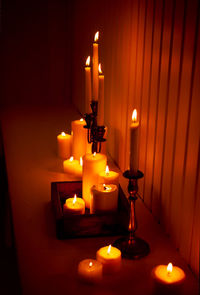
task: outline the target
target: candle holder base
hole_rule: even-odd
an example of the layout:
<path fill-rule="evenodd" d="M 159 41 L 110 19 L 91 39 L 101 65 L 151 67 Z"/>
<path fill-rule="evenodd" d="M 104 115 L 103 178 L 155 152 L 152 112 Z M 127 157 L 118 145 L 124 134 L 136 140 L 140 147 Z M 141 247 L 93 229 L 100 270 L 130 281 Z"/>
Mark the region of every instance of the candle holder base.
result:
<path fill-rule="evenodd" d="M 148 243 L 143 240 L 143 239 L 137 237 L 133 237 L 131 240 L 129 237 L 122 237 L 114 242 L 113 245 L 113 246 L 117 248 L 121 251 L 122 255 L 123 258 L 132 259 L 139 259 L 149 254 L 150 250 Z"/>

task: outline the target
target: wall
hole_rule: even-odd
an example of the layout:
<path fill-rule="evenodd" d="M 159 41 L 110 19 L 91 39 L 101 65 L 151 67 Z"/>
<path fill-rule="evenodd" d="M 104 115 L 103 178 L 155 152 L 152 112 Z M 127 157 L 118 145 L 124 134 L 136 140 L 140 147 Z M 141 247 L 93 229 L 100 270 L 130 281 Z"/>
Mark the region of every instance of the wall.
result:
<path fill-rule="evenodd" d="M 84 65 L 86 57 L 91 53 L 93 36 L 96 31 L 100 29 L 100 57 L 105 75 L 105 122 L 109 129 L 108 148 L 110 153 L 122 170 L 127 169 L 129 161 L 129 136 L 128 127 L 130 123 L 133 107 L 138 108 L 140 120 L 140 143 L 139 166 L 140 170 L 144 171 L 145 177 L 140 183 L 140 192 L 146 205 L 155 217 L 163 226 L 175 245 L 197 275 L 199 271 L 200 192 L 199 177 L 199 117 L 200 101 L 199 97 L 200 89 L 200 57 L 199 4 L 197 0 L 190 1 L 174 0 L 134 0 L 100 1 L 97 6 L 91 1 L 87 0 L 83 2 L 77 0 L 74 5 L 73 58 L 73 99 L 76 106 L 84 113 Z"/>

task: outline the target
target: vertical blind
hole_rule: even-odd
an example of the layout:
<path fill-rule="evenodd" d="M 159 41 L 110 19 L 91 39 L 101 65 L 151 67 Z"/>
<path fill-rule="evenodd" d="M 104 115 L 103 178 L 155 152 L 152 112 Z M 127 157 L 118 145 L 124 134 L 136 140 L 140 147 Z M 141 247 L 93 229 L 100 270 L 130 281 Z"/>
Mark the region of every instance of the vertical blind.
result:
<path fill-rule="evenodd" d="M 129 128 L 133 108 L 137 108 L 139 113 L 140 127 L 140 136 L 139 169 L 144 172 L 145 178 L 140 183 L 140 193 L 146 205 L 171 238 L 177 248 L 188 263 L 197 276 L 199 272 L 200 193 L 200 182 L 199 167 L 200 159 L 199 144 L 200 124 L 199 120 L 200 100 L 200 9 L 198 0 L 131 0 L 101 1 L 97 4 L 89 0 L 84 1 L 78 0 L 74 2 L 73 62 L 72 77 L 73 101 L 80 111 L 84 113 L 84 65 L 87 55 L 92 54 L 92 43 L 94 34 L 98 29 L 100 33 L 100 60 L 102 64 L 105 76 L 105 123 L 108 127 L 108 150 L 123 172 L 129 165 Z"/>

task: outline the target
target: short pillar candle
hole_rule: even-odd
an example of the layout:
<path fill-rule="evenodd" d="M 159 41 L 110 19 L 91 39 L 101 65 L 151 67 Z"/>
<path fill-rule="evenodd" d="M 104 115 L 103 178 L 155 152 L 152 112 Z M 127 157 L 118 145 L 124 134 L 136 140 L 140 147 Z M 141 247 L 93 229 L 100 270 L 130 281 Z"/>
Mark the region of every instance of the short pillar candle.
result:
<path fill-rule="evenodd" d="M 167 265 L 159 265 L 152 269 L 152 276 L 154 281 L 154 285 L 155 293 L 158 294 L 164 294 L 162 295 L 169 294 L 181 294 L 182 287 L 186 276 L 185 275 L 184 271 L 180 268 L 176 266 L 173 266 L 171 262 Z"/>
<path fill-rule="evenodd" d="M 97 283 L 101 281 L 102 279 L 102 272 L 103 268 L 102 263 L 94 259 L 85 259 L 80 262 L 78 266 L 78 275 L 80 280 L 85 282 L 88 283 Z"/>
<path fill-rule="evenodd" d="M 64 159 L 66 159 L 70 157 L 71 153 L 72 137 L 71 135 L 64 133 L 66 132 L 60 132 L 62 133 L 57 136 L 57 144 L 58 156 Z"/>
<path fill-rule="evenodd" d="M 78 198 L 75 193 L 74 198 L 70 198 L 66 199 L 65 204 L 63 206 L 63 213 L 71 215 L 71 214 L 76 215 L 84 214 L 85 212 L 85 203 L 83 199 L 82 198 Z"/>
<path fill-rule="evenodd" d="M 107 164 L 105 171 L 100 172 L 99 175 L 99 183 L 108 184 L 114 184 L 118 186 L 119 186 L 119 173 L 114 171 L 110 171 L 108 166 Z"/>
<path fill-rule="evenodd" d="M 79 161 L 74 159 L 74 158 L 72 155 L 71 157 L 63 162 L 63 168 L 65 173 L 69 174 L 74 175 L 75 168 L 76 169 L 79 165 Z"/>
<path fill-rule="evenodd" d="M 96 252 L 96 256 L 97 260 L 103 264 L 103 273 L 107 274 L 111 274 L 119 271 L 121 267 L 121 251 L 115 247 L 114 247 L 110 245 L 101 248 Z"/>

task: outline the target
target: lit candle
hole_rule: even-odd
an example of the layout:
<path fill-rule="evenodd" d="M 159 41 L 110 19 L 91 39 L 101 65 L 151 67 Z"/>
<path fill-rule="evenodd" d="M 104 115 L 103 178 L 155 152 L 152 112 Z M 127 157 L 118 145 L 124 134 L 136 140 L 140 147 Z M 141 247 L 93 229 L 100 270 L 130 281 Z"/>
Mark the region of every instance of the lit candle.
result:
<path fill-rule="evenodd" d="M 71 122 L 71 126 L 73 134 L 72 143 L 72 154 L 74 158 L 78 160 L 86 153 L 87 143 L 87 129 L 86 129 L 83 127 L 87 124 L 86 123 L 84 119 L 79 119 L 81 120 L 76 120 Z"/>
<path fill-rule="evenodd" d="M 57 136 L 57 139 L 58 155 L 58 156 L 64 159 L 66 159 L 70 157 L 71 153 L 72 136 L 68 134 L 64 133 L 66 132 L 60 132 L 62 133 Z"/>
<path fill-rule="evenodd" d="M 85 200 L 87 209 L 88 208 L 90 208 L 91 192 L 91 187 L 96 184 L 98 184 L 98 176 L 99 172 L 104 171 L 106 167 L 107 158 L 105 155 L 98 153 L 99 154 L 93 153 L 95 154 L 86 154 L 83 158 L 83 175 L 82 179 L 83 179 L 82 185 L 83 199 Z"/>
<path fill-rule="evenodd" d="M 184 271 L 180 268 L 176 266 L 173 266 L 171 262 L 167 265 L 159 265 L 155 267 L 152 271 L 152 275 L 155 283 L 155 290 L 157 294 L 179 294 L 180 291 L 186 276 L 185 275 Z"/>
<path fill-rule="evenodd" d="M 83 199 L 81 198 L 77 198 L 76 194 L 75 193 L 74 198 L 70 198 L 66 199 L 65 204 L 63 206 L 63 213 L 66 214 L 72 214 L 77 215 L 84 214 L 85 212 L 85 203 Z"/>
<path fill-rule="evenodd" d="M 85 109 L 86 113 L 90 113 L 91 112 L 90 105 L 92 99 L 91 86 L 91 72 L 90 61 L 90 57 L 89 55 L 86 61 L 85 72 Z"/>
<path fill-rule="evenodd" d="M 103 272 L 108 274 L 109 273 L 113 273 L 119 271 L 121 267 L 121 251 L 118 249 L 110 245 L 99 249 L 96 254 L 96 256 L 97 260 L 103 264 Z"/>
<path fill-rule="evenodd" d="M 99 183 L 110 184 L 114 184 L 118 186 L 119 186 L 119 173 L 118 173 L 114 171 L 110 171 L 108 166 L 107 164 L 105 171 L 100 172 L 99 175 Z"/>
<path fill-rule="evenodd" d="M 98 126 L 103 126 L 104 124 L 104 75 L 102 74 L 101 65 L 100 63 L 99 65 L 99 94 L 98 107 L 98 111 L 97 122 Z"/>
<path fill-rule="evenodd" d="M 132 122 L 130 126 L 130 169 L 132 173 L 136 174 L 138 169 L 138 143 L 139 137 L 138 139 L 139 133 L 139 122 L 137 116 L 137 111 L 135 108 L 132 115 Z"/>
<path fill-rule="evenodd" d="M 98 99 L 98 81 L 99 83 L 98 78 L 98 42 L 97 44 L 99 37 L 99 32 L 96 32 L 94 39 L 93 48 L 93 98 L 96 102 Z"/>
<path fill-rule="evenodd" d="M 103 268 L 102 263 L 94 259 L 85 259 L 80 262 L 78 266 L 78 275 L 81 280 L 88 283 L 97 283 L 101 281 L 102 279 L 102 272 Z"/>
<path fill-rule="evenodd" d="M 112 211 L 117 211 L 118 207 L 118 188 L 116 185 L 112 184 L 97 184 L 99 185 L 94 185 L 91 189 L 91 196 L 92 194 L 91 200 L 91 204 L 90 211 L 92 214 L 97 213 Z"/>
<path fill-rule="evenodd" d="M 64 172 L 68 174 L 73 178 L 75 177 L 77 179 L 81 179 L 82 177 L 82 165 L 83 167 L 82 157 L 80 157 L 80 161 L 74 159 L 73 156 L 63 162 L 63 166 Z"/>

